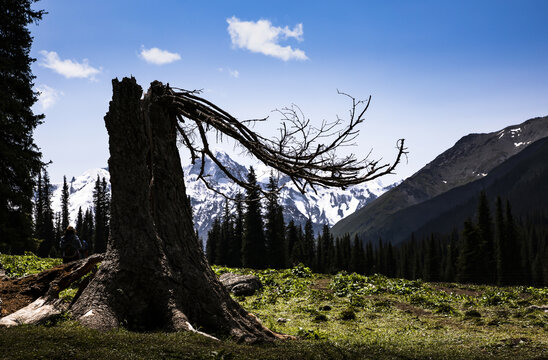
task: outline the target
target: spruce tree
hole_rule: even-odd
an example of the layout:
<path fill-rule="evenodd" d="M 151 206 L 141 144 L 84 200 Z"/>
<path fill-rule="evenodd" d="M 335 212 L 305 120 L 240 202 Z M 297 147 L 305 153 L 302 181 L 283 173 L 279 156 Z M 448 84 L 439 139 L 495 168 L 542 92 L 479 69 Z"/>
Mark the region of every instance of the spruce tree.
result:
<path fill-rule="evenodd" d="M 242 241 L 242 262 L 244 267 L 255 268 L 264 268 L 266 261 L 266 251 L 264 231 L 263 221 L 261 212 L 260 193 L 259 187 L 253 167 L 250 167 L 246 182 L 251 185 L 251 188 L 246 190 L 246 195 L 245 199 L 246 209 L 244 217 L 244 229 Z"/>
<path fill-rule="evenodd" d="M 70 220 L 69 217 L 69 190 L 68 185 L 66 180 L 66 176 L 63 176 L 63 183 L 61 197 L 61 227 L 64 231 L 69 225 Z"/>
<path fill-rule="evenodd" d="M 332 236 L 328 225 L 324 224 L 322 232 L 318 237 L 318 244 L 316 256 L 316 268 L 318 272 L 325 273 L 330 273 L 334 271 L 336 263 L 335 260 L 335 252 L 334 241 Z"/>
<path fill-rule="evenodd" d="M 356 235 L 354 239 L 351 252 L 350 265 L 350 271 L 360 274 L 364 274 L 364 258 L 365 258 L 363 246 L 357 235 Z"/>
<path fill-rule="evenodd" d="M 85 213 L 83 219 L 83 223 L 81 231 L 79 232 L 79 236 L 82 240 L 86 240 L 88 244 L 89 253 L 91 253 L 94 248 L 93 240 L 94 228 L 95 220 L 94 222 L 93 212 L 88 208 Z"/>
<path fill-rule="evenodd" d="M 206 258 L 210 265 L 216 264 L 216 261 L 218 256 L 217 251 L 217 247 L 219 243 L 219 240 L 221 236 L 221 225 L 219 219 L 215 219 L 211 228 L 208 232 L 206 247 Z"/>
<path fill-rule="evenodd" d="M 479 246 L 480 236 L 477 228 L 469 218 L 464 224 L 463 236 L 458 261 L 458 281 L 464 283 L 477 283 L 481 278 L 481 274 L 482 269 L 480 262 L 484 260 L 480 256 Z"/>
<path fill-rule="evenodd" d="M 299 239 L 297 243 L 294 247 L 293 253 L 294 263 L 303 263 L 306 267 L 311 267 L 315 266 L 315 253 L 314 234 L 313 229 L 312 222 L 309 217 L 305 224 L 305 229 L 303 234 L 299 235 Z"/>
<path fill-rule="evenodd" d="M 286 235 L 286 254 L 285 256 L 287 260 L 286 265 L 289 267 L 293 266 L 303 261 L 302 258 L 303 258 L 302 249 L 300 245 L 301 241 L 299 231 L 293 219 L 292 218 L 287 226 Z"/>
<path fill-rule="evenodd" d="M 33 133 L 36 127 L 42 122 L 44 115 L 34 115 L 32 108 L 36 101 L 38 93 L 33 91 L 33 81 L 35 77 L 31 71 L 31 63 L 36 60 L 30 57 L 32 38 L 27 25 L 40 21 L 45 12 L 30 9 L 35 0 L 3 0 L 0 9 L 0 87 L 2 93 L 0 101 L 0 252 L 20 253 L 33 247 L 32 237 L 33 233 L 32 202 L 35 179 L 43 165 L 40 151 L 34 142 Z"/>
<path fill-rule="evenodd" d="M 268 265 L 274 268 L 279 269 L 286 266 L 286 261 L 285 257 L 286 253 L 285 234 L 285 228 L 283 216 L 283 207 L 278 203 L 277 187 L 277 183 L 272 173 L 271 173 L 267 187 L 268 194 L 267 198 L 265 232 L 265 240 L 268 257 Z"/>
<path fill-rule="evenodd" d="M 84 220 L 83 212 L 81 207 L 80 206 L 78 211 L 75 228 L 78 235 L 80 236 L 82 233 L 83 226 Z"/>
<path fill-rule="evenodd" d="M 507 263 L 507 284 L 529 283 L 531 282 L 529 267 L 532 259 L 528 252 L 527 246 L 522 246 L 522 243 L 520 235 L 512 213 L 510 202 L 506 201 L 505 233 L 507 248 L 505 259 Z"/>
<path fill-rule="evenodd" d="M 101 253 L 105 252 L 108 239 L 109 231 L 110 196 L 109 196 L 107 184 L 105 178 L 100 179 L 98 174 L 95 184 L 93 195 L 95 225 L 94 226 L 94 253 Z"/>
<path fill-rule="evenodd" d="M 493 222 L 491 216 L 486 194 L 483 190 L 479 196 L 477 225 L 480 244 L 479 248 L 480 264 L 481 269 L 478 272 L 478 280 L 483 283 L 488 283 L 492 284 L 496 282 L 497 275 L 496 274 L 497 268 L 496 264 L 493 228 Z"/>
<path fill-rule="evenodd" d="M 242 261 L 241 259 L 242 255 L 242 243 L 244 215 L 243 208 L 243 198 L 240 192 L 235 196 L 235 217 L 234 221 L 233 230 L 232 242 L 229 246 L 228 252 L 228 256 L 229 266 L 234 267 L 242 267 Z"/>
<path fill-rule="evenodd" d="M 41 192 L 42 200 L 42 211 L 40 228 L 38 230 L 38 238 L 42 240 L 38 249 L 38 255 L 41 257 L 49 257 L 52 250 L 56 244 L 56 240 L 58 240 L 55 228 L 53 211 L 51 207 L 51 196 L 52 198 L 51 186 L 48 173 L 44 168 L 42 178 L 42 188 Z"/>
<path fill-rule="evenodd" d="M 229 262 L 228 255 L 229 257 L 229 247 L 232 243 L 233 231 L 232 223 L 229 210 L 228 200 L 225 200 L 225 204 L 223 216 L 222 221 L 220 225 L 220 232 L 216 248 L 215 264 L 221 265 L 228 266 Z"/>

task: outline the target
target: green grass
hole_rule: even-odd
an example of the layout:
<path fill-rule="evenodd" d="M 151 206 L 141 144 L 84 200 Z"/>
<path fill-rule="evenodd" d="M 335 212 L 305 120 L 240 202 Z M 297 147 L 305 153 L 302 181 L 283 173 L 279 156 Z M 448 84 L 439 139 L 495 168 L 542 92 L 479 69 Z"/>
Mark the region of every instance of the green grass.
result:
<path fill-rule="evenodd" d="M 548 305 L 548 288 L 500 287 L 439 283 L 429 283 L 388 278 L 379 275 L 369 276 L 342 273 L 332 276 L 311 273 L 309 269 L 300 267 L 281 271 L 269 270 L 230 269 L 222 267 L 213 267 L 217 275 L 228 271 L 257 275 L 263 283 L 263 290 L 253 296 L 236 298 L 244 308 L 258 316 L 265 325 L 275 331 L 298 336 L 297 340 L 250 346 L 236 343 L 228 339 L 218 342 L 197 335 L 185 333 L 137 333 L 121 330 L 103 333 L 83 328 L 66 317 L 46 326 L 24 326 L 0 330 L 0 358 L 19 359 L 35 358 L 128 359 L 401 359 L 537 359 L 548 358 L 548 313 L 530 309 L 531 305 Z"/>

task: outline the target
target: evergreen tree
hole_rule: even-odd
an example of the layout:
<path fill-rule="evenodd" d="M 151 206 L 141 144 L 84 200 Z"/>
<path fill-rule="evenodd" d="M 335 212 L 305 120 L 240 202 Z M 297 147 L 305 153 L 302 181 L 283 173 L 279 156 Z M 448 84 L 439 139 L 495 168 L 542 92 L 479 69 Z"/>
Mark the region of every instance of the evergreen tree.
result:
<path fill-rule="evenodd" d="M 271 173 L 267 187 L 268 194 L 267 199 L 265 233 L 265 240 L 268 257 L 268 264 L 273 268 L 279 269 L 285 267 L 286 263 L 285 254 L 286 254 L 285 237 L 285 230 L 283 214 L 283 207 L 278 203 L 277 188 L 277 183 L 272 173 Z"/>
<path fill-rule="evenodd" d="M 31 71 L 31 63 L 36 60 L 30 57 L 32 41 L 28 25 L 40 21 L 45 11 L 32 11 L 31 6 L 36 0 L 3 0 L 0 9 L 0 87 L 2 93 L 0 100 L 0 252 L 21 253 L 34 247 L 32 240 L 33 230 L 32 212 L 33 208 L 32 202 L 35 179 L 42 167 L 41 154 L 33 139 L 33 132 L 45 116 L 33 114 L 32 107 L 37 100 L 37 93 L 32 90 L 34 77 Z"/>
<path fill-rule="evenodd" d="M 286 256 L 287 261 L 286 266 L 290 267 L 302 262 L 303 255 L 301 251 L 301 246 L 300 246 L 302 234 L 298 234 L 302 231 L 300 228 L 298 229 L 292 218 L 287 226 L 286 235 Z"/>
<path fill-rule="evenodd" d="M 423 274 L 423 279 L 426 281 L 439 281 L 440 257 L 437 246 L 437 242 L 432 233 L 428 240 L 427 240 Z"/>
<path fill-rule="evenodd" d="M 223 216 L 223 219 L 220 225 L 220 232 L 216 249 L 215 264 L 227 266 L 229 263 L 228 255 L 229 257 L 229 247 L 232 243 L 233 231 L 232 223 L 229 210 L 228 200 L 225 200 L 225 204 Z"/>
<path fill-rule="evenodd" d="M 105 252 L 108 239 L 109 231 L 110 201 L 107 184 L 105 177 L 101 180 L 98 174 L 95 184 L 93 195 L 95 225 L 94 226 L 94 253 L 101 253 Z"/>
<path fill-rule="evenodd" d="M 94 222 L 93 212 L 88 208 L 84 214 L 82 228 L 79 232 L 79 236 L 82 240 L 86 240 L 88 244 L 89 252 L 91 253 L 94 247 L 93 240 L 94 228 L 95 220 Z"/>
<path fill-rule="evenodd" d="M 504 228 L 505 226 L 506 249 L 505 260 L 507 264 L 507 284 L 530 283 L 531 279 L 530 277 L 529 266 L 532 259 L 526 246 L 522 246 L 521 238 L 518 231 L 512 212 L 510 203 L 507 199 L 506 204 L 506 214 Z"/>
<path fill-rule="evenodd" d="M 42 209 L 41 222 L 38 229 L 38 238 L 42 240 L 38 249 L 38 255 L 41 257 L 49 257 L 51 252 L 54 247 L 57 238 L 54 223 L 54 215 L 51 206 L 51 196 L 52 198 L 51 186 L 48 173 L 44 168 L 42 178 L 42 188 L 41 192 L 42 202 Z"/>
<path fill-rule="evenodd" d="M 363 246 L 357 235 L 356 235 L 354 239 L 351 252 L 350 265 L 350 271 L 355 273 L 364 274 L 364 260 L 365 256 Z"/>
<path fill-rule="evenodd" d="M 84 220 L 83 212 L 81 207 L 80 206 L 78 211 L 75 228 L 78 235 L 80 236 L 82 233 L 83 224 Z"/>
<path fill-rule="evenodd" d="M 293 253 L 294 263 L 302 263 L 306 266 L 311 267 L 315 267 L 315 252 L 314 235 L 312 223 L 310 217 L 305 224 L 305 228 L 304 233 L 300 235 L 297 243 L 294 247 Z"/>
<path fill-rule="evenodd" d="M 34 234 L 35 238 L 40 239 L 43 226 L 44 226 L 44 200 L 43 193 L 42 174 L 39 170 L 35 194 L 34 227 Z"/>
<path fill-rule="evenodd" d="M 253 167 L 250 167 L 247 179 L 248 184 L 252 187 L 247 189 L 245 198 L 246 210 L 244 217 L 244 229 L 242 241 L 242 262 L 244 267 L 257 268 L 265 268 L 266 251 L 263 221 L 261 213 L 260 191 Z"/>
<path fill-rule="evenodd" d="M 477 283 L 481 278 L 480 273 L 482 269 L 479 266 L 479 262 L 482 260 L 479 255 L 478 247 L 480 238 L 479 231 L 470 219 L 464 222 L 463 239 L 460 247 L 460 251 L 458 261 L 458 281 L 465 283 Z"/>
<path fill-rule="evenodd" d="M 481 268 L 478 272 L 478 280 L 483 283 L 488 283 L 492 284 L 496 282 L 496 274 L 497 268 L 496 266 L 495 251 L 493 229 L 493 222 L 490 213 L 486 194 L 483 190 L 479 195 L 478 212 L 478 219 L 477 226 L 480 244 L 479 249 L 480 262 L 479 265 Z"/>
<path fill-rule="evenodd" d="M 236 208 L 235 215 L 233 230 L 232 242 L 229 247 L 228 252 L 229 266 L 236 267 L 242 267 L 241 253 L 242 249 L 243 223 L 244 222 L 243 201 L 242 195 L 238 193 L 235 198 L 235 204 Z"/>
<path fill-rule="evenodd" d="M 335 254 L 334 241 L 332 236 L 328 225 L 324 224 L 322 233 L 318 237 L 318 243 L 316 255 L 316 268 L 318 272 L 325 273 L 330 273 L 334 271 L 336 265 L 335 258 Z"/>
<path fill-rule="evenodd" d="M 64 231 L 69 225 L 70 220 L 69 217 L 69 192 L 68 185 L 66 180 L 66 176 L 63 176 L 63 184 L 61 196 L 61 227 Z"/>
<path fill-rule="evenodd" d="M 217 247 L 219 243 L 219 240 L 221 236 L 221 225 L 219 219 L 215 219 L 211 228 L 208 232 L 206 247 L 206 257 L 210 265 L 216 264 L 217 256 L 218 258 L 217 251 Z"/>

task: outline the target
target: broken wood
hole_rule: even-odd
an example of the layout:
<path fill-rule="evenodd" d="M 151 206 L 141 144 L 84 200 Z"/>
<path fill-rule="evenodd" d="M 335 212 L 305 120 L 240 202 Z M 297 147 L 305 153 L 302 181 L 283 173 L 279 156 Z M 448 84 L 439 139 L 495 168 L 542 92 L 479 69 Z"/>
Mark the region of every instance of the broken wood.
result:
<path fill-rule="evenodd" d="M 22 324 L 32 324 L 44 321 L 66 310 L 70 306 L 59 299 L 59 293 L 94 269 L 95 265 L 102 261 L 103 256 L 98 254 L 84 259 L 61 265 L 46 270 L 40 273 L 14 279 L 4 278 L 0 280 L 0 296 L 2 300 L 2 306 L 0 322 L 0 326 L 12 326 Z"/>

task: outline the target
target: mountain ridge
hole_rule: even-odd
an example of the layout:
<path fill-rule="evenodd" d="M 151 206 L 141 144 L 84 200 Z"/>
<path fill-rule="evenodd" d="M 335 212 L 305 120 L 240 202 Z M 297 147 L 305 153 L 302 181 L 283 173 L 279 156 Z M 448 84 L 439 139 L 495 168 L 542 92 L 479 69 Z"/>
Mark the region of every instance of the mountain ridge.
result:
<path fill-rule="evenodd" d="M 417 172 L 397 186 L 384 194 L 371 204 L 336 223 L 332 230 L 334 235 L 341 235 L 347 233 L 358 235 L 362 239 L 370 240 L 387 237 L 384 229 L 388 217 L 405 208 L 421 203 L 456 187 L 464 185 L 485 176 L 495 167 L 522 150 L 528 145 L 540 139 L 548 136 L 548 116 L 530 119 L 520 124 L 508 126 L 498 131 L 482 134 L 470 134 L 462 137 L 450 148 L 443 152 Z"/>

